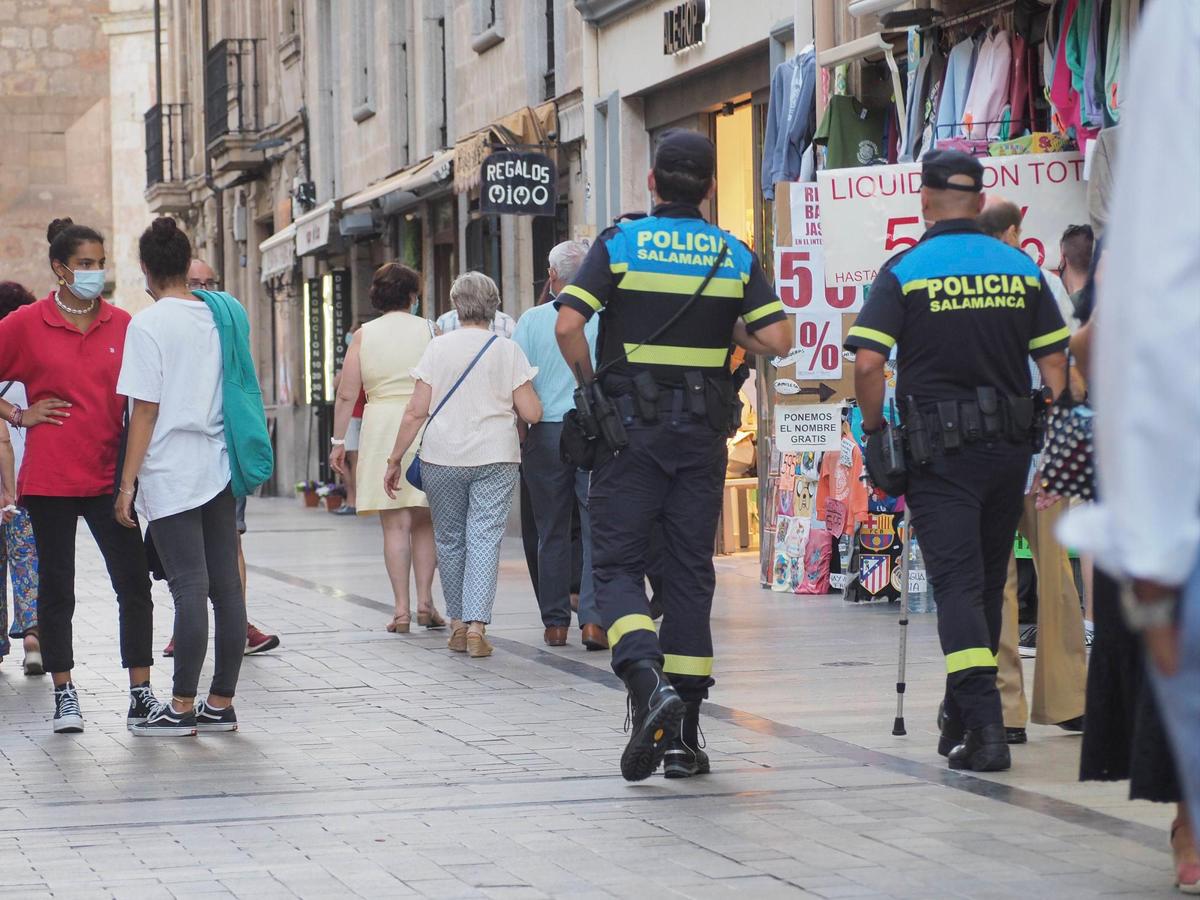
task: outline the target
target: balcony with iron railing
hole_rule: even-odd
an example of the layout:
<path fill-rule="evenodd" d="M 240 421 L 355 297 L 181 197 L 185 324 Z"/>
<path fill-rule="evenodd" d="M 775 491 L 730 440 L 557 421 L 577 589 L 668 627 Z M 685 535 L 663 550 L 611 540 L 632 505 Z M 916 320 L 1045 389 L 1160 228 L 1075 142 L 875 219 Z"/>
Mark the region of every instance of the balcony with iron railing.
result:
<path fill-rule="evenodd" d="M 214 175 L 229 171 L 253 169 L 264 164 L 261 153 L 248 149 L 258 140 L 261 127 L 264 90 L 261 77 L 261 38 L 228 38 L 217 42 L 206 52 L 205 65 L 204 131 L 207 150 L 212 159 Z"/>
<path fill-rule="evenodd" d="M 188 165 L 190 152 L 187 124 L 186 103 L 159 103 L 145 112 L 146 196 L 152 210 L 157 213 L 181 213 L 190 207 L 188 190 L 185 184 L 190 174 Z"/>

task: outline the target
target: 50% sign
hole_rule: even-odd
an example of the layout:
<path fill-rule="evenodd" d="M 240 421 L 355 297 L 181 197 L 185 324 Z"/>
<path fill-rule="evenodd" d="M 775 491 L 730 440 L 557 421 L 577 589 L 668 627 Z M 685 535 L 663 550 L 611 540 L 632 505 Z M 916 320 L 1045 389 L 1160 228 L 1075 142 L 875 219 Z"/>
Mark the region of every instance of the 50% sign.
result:
<path fill-rule="evenodd" d="M 795 365 L 795 379 L 800 380 L 833 379 L 841 377 L 843 361 L 841 348 L 842 342 L 842 317 L 838 315 L 797 317 L 795 325 L 796 345 L 786 356 L 775 358 L 774 363 L 777 369 Z"/>

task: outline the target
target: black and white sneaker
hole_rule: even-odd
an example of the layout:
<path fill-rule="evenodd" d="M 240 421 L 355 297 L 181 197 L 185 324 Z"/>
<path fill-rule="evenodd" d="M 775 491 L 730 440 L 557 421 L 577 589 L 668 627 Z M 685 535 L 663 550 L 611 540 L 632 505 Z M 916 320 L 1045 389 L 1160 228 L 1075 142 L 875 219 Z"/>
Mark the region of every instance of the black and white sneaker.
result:
<path fill-rule="evenodd" d="M 53 719 L 53 732 L 58 733 L 82 733 L 84 729 L 82 716 L 76 687 L 69 681 L 66 685 L 54 687 L 55 711 Z"/>
<path fill-rule="evenodd" d="M 194 709 L 184 713 L 176 712 L 171 702 L 163 702 L 153 709 L 144 722 L 130 726 L 131 733 L 138 736 L 161 737 L 195 736 L 197 732 L 197 722 Z"/>
<path fill-rule="evenodd" d="M 198 731 L 203 733 L 214 732 L 230 732 L 238 730 L 238 723 L 236 714 L 232 705 L 226 707 L 222 709 L 209 706 L 206 701 L 201 700 L 197 705 L 195 714 Z"/>
<path fill-rule="evenodd" d="M 127 715 L 127 726 L 131 727 L 146 722 L 151 713 L 162 703 L 155 696 L 148 681 L 130 688 L 130 703 Z"/>
<path fill-rule="evenodd" d="M 1037 654 L 1037 633 L 1038 631 L 1036 623 L 1020 627 L 1019 646 L 1018 651 L 1021 658 L 1034 658 Z"/>

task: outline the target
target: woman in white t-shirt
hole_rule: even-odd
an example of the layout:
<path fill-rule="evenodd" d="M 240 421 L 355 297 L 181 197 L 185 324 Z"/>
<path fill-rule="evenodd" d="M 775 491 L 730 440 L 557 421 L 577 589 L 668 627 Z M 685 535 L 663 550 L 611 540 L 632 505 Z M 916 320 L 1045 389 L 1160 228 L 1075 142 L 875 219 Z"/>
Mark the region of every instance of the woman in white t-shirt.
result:
<path fill-rule="evenodd" d="M 136 527 L 132 509 L 148 522 L 148 533 L 163 564 L 175 606 L 173 698 L 155 709 L 144 723 L 130 727 L 134 734 L 145 736 L 195 735 L 198 731 L 234 731 L 238 724 L 232 705 L 246 641 L 246 614 L 238 567 L 238 535 L 224 427 L 222 346 L 210 307 L 187 288 L 187 273 L 192 256 L 190 243 L 171 218 L 160 217 L 140 236 L 139 253 L 154 305 L 136 315 L 129 326 L 117 391 L 131 400 L 126 457 L 121 476 L 116 514 L 121 525 Z M 212 599 L 216 634 L 214 675 L 207 699 L 194 703 L 208 641 L 207 602 Z"/>
<path fill-rule="evenodd" d="M 4 478 L 4 505 L 12 505 L 15 511 L 4 512 L 0 533 L 0 587 L 5 577 L 5 567 L 11 577 L 13 616 L 10 631 L 7 613 L 7 603 L 0 602 L 0 661 L 11 652 L 10 639 L 22 639 L 24 652 L 23 669 L 25 675 L 42 675 L 44 671 L 37 630 L 37 610 L 38 575 L 36 546 L 28 511 L 15 505 L 17 496 L 15 480 L 9 482 L 7 472 Z M 0 320 L 21 306 L 35 303 L 36 299 L 32 293 L 16 282 L 0 282 Z M 23 408 L 28 406 L 25 387 L 19 382 L 0 379 L 0 399 Z M 13 457 L 13 478 L 19 473 L 24 453 L 24 433 L 9 422 L 6 427 Z"/>
<path fill-rule="evenodd" d="M 449 293 L 462 327 L 432 340 L 412 373 L 417 383 L 406 407 L 385 474 L 384 489 L 393 498 L 405 482 L 405 455 L 428 420 L 420 451 L 422 480 L 431 510 L 447 613 L 452 617 L 449 649 L 476 657 L 490 656 L 492 648 L 485 638 L 485 625 L 490 623 L 498 576 L 499 550 L 518 477 L 520 454 L 514 411 L 527 423 L 539 423 L 543 410 L 531 383 L 536 371 L 517 344 L 489 331 L 501 298 L 493 280 L 479 272 L 467 272 L 456 279 Z"/>

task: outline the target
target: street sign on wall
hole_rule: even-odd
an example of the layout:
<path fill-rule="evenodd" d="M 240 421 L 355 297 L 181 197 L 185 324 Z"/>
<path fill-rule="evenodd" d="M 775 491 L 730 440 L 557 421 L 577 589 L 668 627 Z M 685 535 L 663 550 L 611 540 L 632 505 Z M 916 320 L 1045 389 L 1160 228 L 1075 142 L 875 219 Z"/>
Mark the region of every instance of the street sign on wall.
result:
<path fill-rule="evenodd" d="M 557 193 L 557 169 L 553 160 L 542 152 L 505 150 L 491 153 L 483 162 L 481 169 L 480 211 L 484 213 L 541 216 L 551 216 L 556 213 Z"/>

